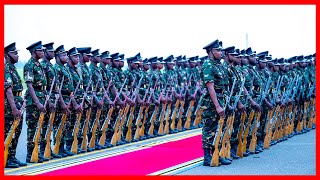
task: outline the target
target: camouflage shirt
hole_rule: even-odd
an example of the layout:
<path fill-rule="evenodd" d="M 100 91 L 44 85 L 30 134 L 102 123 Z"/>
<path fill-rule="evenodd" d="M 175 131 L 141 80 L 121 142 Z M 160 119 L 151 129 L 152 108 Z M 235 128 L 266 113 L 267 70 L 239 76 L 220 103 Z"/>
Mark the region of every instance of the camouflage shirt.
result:
<path fill-rule="evenodd" d="M 69 102 L 70 98 L 70 94 L 74 92 L 75 89 L 73 88 L 77 85 L 74 86 L 73 84 L 73 80 L 72 76 L 70 72 L 67 68 L 66 66 L 56 63 L 54 67 L 56 68 L 57 76 L 57 78 L 60 83 L 62 82 L 62 78 L 64 77 L 64 80 L 62 86 L 61 93 L 64 100 L 64 102 Z"/>
<path fill-rule="evenodd" d="M 70 67 L 68 64 L 67 67 L 72 77 L 72 82 L 74 86 L 75 89 L 78 83 L 80 83 L 78 87 L 78 89 L 75 95 L 74 96 L 77 101 L 77 103 L 80 103 L 81 102 L 84 91 L 83 86 L 83 82 L 80 71 L 82 70 L 79 68 L 74 67 Z"/>
<path fill-rule="evenodd" d="M 5 76 L 4 87 L 5 93 L 8 88 L 12 88 L 12 91 L 13 93 L 22 92 L 23 90 L 22 82 L 20 77 L 17 71 L 15 66 L 12 64 L 5 62 L 5 69 L 4 67 Z M 13 116 L 10 104 L 9 104 L 6 94 L 5 97 L 5 117 L 11 116 L 9 117 L 12 117 Z M 15 93 L 14 95 L 14 101 L 16 105 L 17 108 L 21 108 L 23 101 L 22 97 L 20 96 L 15 96 Z"/>
<path fill-rule="evenodd" d="M 32 58 L 25 64 L 24 69 L 24 79 L 26 83 L 32 83 L 35 93 L 41 104 L 44 104 L 46 92 L 42 88 L 46 87 L 47 85 L 47 79 L 44 70 L 38 61 Z M 25 95 L 26 101 L 26 105 L 29 106 L 33 104 L 33 100 L 30 94 L 28 88 Z"/>

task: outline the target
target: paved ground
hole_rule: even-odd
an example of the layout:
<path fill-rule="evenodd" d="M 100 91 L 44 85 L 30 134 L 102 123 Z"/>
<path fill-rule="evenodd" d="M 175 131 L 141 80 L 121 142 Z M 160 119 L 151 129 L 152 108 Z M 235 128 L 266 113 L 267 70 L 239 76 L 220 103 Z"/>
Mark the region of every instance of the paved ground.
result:
<path fill-rule="evenodd" d="M 250 156 L 239 160 L 234 160 L 232 164 L 228 166 L 212 167 L 205 167 L 201 165 L 177 174 L 178 175 L 315 175 L 316 171 L 316 161 L 315 157 L 316 153 L 315 140 L 315 129 L 307 133 L 295 136 L 288 140 L 277 144 L 259 154 Z"/>

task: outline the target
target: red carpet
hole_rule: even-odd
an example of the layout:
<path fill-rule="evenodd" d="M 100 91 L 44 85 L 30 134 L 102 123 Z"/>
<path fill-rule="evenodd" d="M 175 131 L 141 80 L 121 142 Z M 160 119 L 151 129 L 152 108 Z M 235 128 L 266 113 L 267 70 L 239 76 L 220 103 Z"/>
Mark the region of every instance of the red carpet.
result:
<path fill-rule="evenodd" d="M 201 135 L 197 136 L 188 138 L 155 146 L 150 148 L 128 153 L 112 157 L 94 161 L 75 166 L 49 172 L 43 175 L 145 175 L 168 168 L 203 156 L 203 152 L 201 144 Z"/>

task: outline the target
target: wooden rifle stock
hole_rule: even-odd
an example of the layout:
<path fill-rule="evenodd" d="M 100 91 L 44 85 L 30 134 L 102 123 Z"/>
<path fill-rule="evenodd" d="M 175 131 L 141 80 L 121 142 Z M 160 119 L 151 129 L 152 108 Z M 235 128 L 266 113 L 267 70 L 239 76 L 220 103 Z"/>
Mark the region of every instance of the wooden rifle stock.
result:
<path fill-rule="evenodd" d="M 238 143 L 236 155 L 240 157 L 241 158 L 243 158 L 243 151 L 242 153 L 243 146 L 242 148 L 243 144 L 243 137 L 244 125 L 246 117 L 246 113 L 244 112 L 242 112 L 241 115 L 240 122 L 241 122 L 238 134 Z"/>
<path fill-rule="evenodd" d="M 123 127 L 125 122 L 126 122 L 127 116 L 130 109 L 130 105 L 128 104 L 127 104 L 124 111 L 124 114 L 121 119 L 120 123 L 120 127 L 118 131 L 117 138 L 117 142 L 120 142 L 121 140 L 122 135 L 123 131 Z"/>
<path fill-rule="evenodd" d="M 194 105 L 195 104 L 195 100 L 192 100 L 190 103 L 189 107 L 187 111 L 186 121 L 184 127 L 186 129 L 190 129 L 191 121 L 191 116 Z"/>
<path fill-rule="evenodd" d="M 167 107 L 167 109 L 165 119 L 165 123 L 164 132 L 162 133 L 167 134 L 169 133 L 169 118 L 171 113 L 171 109 L 172 103 L 169 103 Z"/>
<path fill-rule="evenodd" d="M 272 120 L 273 114 L 275 110 L 273 108 L 272 110 L 268 110 L 267 116 L 268 120 L 266 126 L 265 135 L 266 133 L 264 140 L 264 149 L 268 149 L 270 146 L 270 144 L 268 140 L 269 135 L 270 131 L 270 126 L 271 128 L 270 121 Z"/>
<path fill-rule="evenodd" d="M 253 110 L 251 110 L 251 111 L 248 118 L 248 123 L 245 129 L 245 132 L 244 133 L 242 143 L 243 141 L 242 149 L 243 147 L 242 151 L 242 154 L 246 152 L 247 148 L 247 138 L 249 134 L 249 129 L 250 131 L 251 124 L 255 115 L 255 111 Z"/>
<path fill-rule="evenodd" d="M 180 102 L 180 101 L 181 100 L 177 99 L 175 104 L 173 112 L 171 116 L 172 122 L 171 120 L 171 125 L 170 126 L 171 130 L 174 130 L 176 128 L 175 124 L 175 120 L 177 116 L 177 112 Z"/>
<path fill-rule="evenodd" d="M 139 111 L 138 118 L 137 116 L 136 125 L 135 123 L 136 128 L 134 138 L 135 140 L 139 140 L 140 136 L 140 125 L 142 117 L 143 109 L 144 111 L 144 106 L 140 106 Z"/>
<path fill-rule="evenodd" d="M 126 135 L 126 141 L 131 142 L 132 140 L 132 123 L 134 115 L 135 108 L 134 106 L 130 108 L 129 122 L 128 120 L 127 124 L 127 128 L 128 128 Z"/>
<path fill-rule="evenodd" d="M 119 111 L 119 116 L 118 114 L 113 130 L 114 128 L 114 132 L 110 143 L 115 146 L 116 146 L 117 140 L 117 136 L 119 129 L 120 124 L 120 120 L 124 111 L 124 110 L 122 107 Z"/>
<path fill-rule="evenodd" d="M 145 109 L 143 117 L 142 125 L 139 131 L 139 133 L 140 137 L 144 137 L 145 133 L 145 125 L 148 114 L 148 111 L 149 107 L 148 105 Z"/>
<path fill-rule="evenodd" d="M 11 143 L 13 136 L 15 133 L 15 131 L 19 124 L 21 119 L 21 117 L 19 118 L 15 118 L 12 125 L 11 126 L 7 136 L 4 143 L 5 150 L 4 151 L 4 167 L 6 167 L 6 165 L 8 157 L 9 152 L 7 151 L 9 151 L 9 147 Z"/>
<path fill-rule="evenodd" d="M 151 124 L 149 128 L 148 133 L 149 135 L 153 135 L 154 130 L 154 126 L 155 120 L 156 119 L 159 108 L 159 106 L 156 106 L 151 118 Z"/>
<path fill-rule="evenodd" d="M 104 122 L 102 129 L 101 128 L 102 134 L 99 141 L 100 146 L 104 146 L 105 144 L 106 137 L 106 133 L 109 123 L 110 119 L 111 121 L 111 116 L 115 108 L 113 107 L 111 107 L 108 111 L 106 119 Z"/>
<path fill-rule="evenodd" d="M 256 120 L 254 126 L 254 128 L 252 132 L 252 138 L 249 146 L 249 150 L 252 152 L 255 152 L 255 150 L 257 143 L 257 137 L 256 135 L 258 128 L 257 126 L 260 120 L 261 114 L 261 112 L 258 112 L 257 115 Z"/>
<path fill-rule="evenodd" d="M 55 154 L 59 154 L 59 150 L 62 133 L 67 117 L 67 115 L 69 114 L 65 113 L 62 115 L 62 119 L 57 132 L 56 136 L 55 140 L 56 138 L 56 143 L 55 143 L 53 151 Z"/>
<path fill-rule="evenodd" d="M 181 101 L 181 105 L 180 106 L 178 119 L 177 128 L 179 131 L 182 131 L 182 116 L 184 111 L 184 107 L 185 101 L 183 101 L 185 100 Z"/>
<path fill-rule="evenodd" d="M 94 126 L 92 127 L 91 132 L 92 133 L 91 138 L 89 143 L 89 147 L 91 148 L 95 148 L 96 136 L 96 131 L 98 127 L 100 116 L 101 116 L 102 108 L 99 108 L 97 111 L 96 117 L 94 122 Z"/>
<path fill-rule="evenodd" d="M 216 132 L 214 146 L 214 150 L 210 165 L 215 167 L 219 166 L 219 144 L 221 135 L 224 122 L 224 119 L 222 118 L 220 118 L 218 124 L 218 132 Z"/>
<path fill-rule="evenodd" d="M 90 115 L 91 117 L 91 112 L 92 108 L 90 106 L 89 109 L 87 111 L 85 122 L 85 124 L 82 130 L 83 138 L 81 146 L 81 149 L 87 151 L 87 135 L 89 123 Z"/>

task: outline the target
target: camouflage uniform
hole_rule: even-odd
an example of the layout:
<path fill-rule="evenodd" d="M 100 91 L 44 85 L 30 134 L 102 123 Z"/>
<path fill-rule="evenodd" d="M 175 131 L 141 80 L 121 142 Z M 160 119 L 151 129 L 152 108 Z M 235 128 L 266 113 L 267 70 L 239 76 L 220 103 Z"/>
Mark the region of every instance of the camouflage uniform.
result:
<path fill-rule="evenodd" d="M 76 94 L 74 94 L 74 98 L 79 106 L 82 101 L 84 91 L 83 86 L 83 82 L 80 71 L 81 71 L 81 69 L 76 67 L 71 67 L 68 63 L 67 68 L 71 75 L 72 79 L 72 83 L 75 89 L 79 82 L 79 85 Z M 71 110 L 69 115 L 68 118 L 69 125 L 70 125 L 67 132 L 66 145 L 67 148 L 70 152 L 73 139 L 73 133 L 75 126 L 77 122 L 78 112 L 77 114 L 75 110 Z M 86 115 L 81 115 L 84 116 Z M 81 120 L 80 121 L 81 123 Z M 80 130 L 80 127 L 79 128 Z"/>
<path fill-rule="evenodd" d="M 91 63 L 89 67 L 92 77 L 92 84 L 93 84 L 95 89 L 92 90 L 96 92 L 96 97 L 97 97 L 99 101 L 101 101 L 103 97 L 103 89 L 104 85 L 102 76 L 100 72 L 100 68 L 97 66 L 95 66 Z M 97 144 L 98 139 L 97 137 L 100 137 L 101 133 L 98 129 L 101 129 L 100 122 L 101 124 L 101 115 L 99 119 L 96 119 L 97 118 L 97 114 L 98 108 L 95 101 L 96 101 L 95 98 L 93 104 L 92 108 L 89 126 L 89 129 L 88 140 L 89 142 L 92 136 L 92 131 L 91 131 L 94 125 L 95 121 L 96 120 L 98 120 L 98 127 L 96 132 L 96 146 Z M 103 108 L 102 106 L 101 108 Z M 103 110 L 102 111 L 103 113 Z"/>
<path fill-rule="evenodd" d="M 4 75 L 5 73 L 4 89 L 5 87 L 5 93 L 8 88 L 12 88 L 12 90 L 16 107 L 19 109 L 22 107 L 23 100 L 21 96 L 22 94 L 23 88 L 21 79 L 17 71 L 15 66 L 12 64 L 5 62 Z M 11 107 L 9 103 L 6 94 L 5 97 L 5 118 L 4 133 L 4 137 L 6 138 L 14 121 L 14 117 L 12 113 Z M 24 123 L 20 122 L 14 133 L 10 146 L 9 145 L 8 159 L 13 158 L 15 157 L 16 153 L 16 149 L 18 142 L 22 129 L 22 124 Z M 20 120 L 21 122 L 22 120 L 22 116 Z"/>
<path fill-rule="evenodd" d="M 44 105 L 46 93 L 47 79 L 45 75 L 45 73 L 43 69 L 38 61 L 32 58 L 25 64 L 24 69 L 24 78 L 26 83 L 32 83 L 35 93 L 39 101 L 42 105 Z M 31 157 L 32 152 L 35 145 L 33 141 L 33 138 L 35 134 L 36 130 L 36 129 L 40 115 L 40 111 L 39 111 L 30 94 L 29 90 L 28 88 L 25 95 L 26 103 L 26 122 L 28 126 L 27 133 L 27 151 L 28 157 Z"/>
<path fill-rule="evenodd" d="M 72 76 L 70 72 L 66 66 L 56 63 L 54 67 L 56 68 L 57 76 L 57 80 L 62 83 L 62 79 L 64 76 L 64 80 L 62 86 L 61 93 L 64 103 L 68 106 L 69 102 L 70 104 L 69 109 L 70 111 L 72 107 L 70 97 L 71 93 L 74 93 L 74 88 Z M 64 150 L 64 146 L 67 139 L 67 132 L 70 131 L 70 127 L 71 123 L 69 118 L 67 117 L 62 133 L 60 141 L 61 141 L 60 148 L 60 153 Z M 62 121 L 62 117 L 63 113 L 62 108 L 58 105 L 56 112 L 56 120 L 54 124 L 54 136 L 58 135 L 56 134 Z M 70 116 L 70 114 L 67 115 Z M 56 141 L 56 139 L 53 140 Z"/>
<path fill-rule="evenodd" d="M 86 102 L 83 106 L 83 108 L 80 126 L 79 129 L 80 129 L 78 133 L 78 145 L 81 146 L 83 137 L 85 123 L 88 110 L 88 109 L 92 106 L 88 104 L 91 102 L 92 98 L 92 89 L 95 85 L 91 80 L 91 83 L 87 93 Z M 84 63 L 81 63 L 81 61 L 78 65 L 79 71 L 81 75 L 81 79 L 83 80 L 83 89 L 86 90 L 90 80 L 91 74 L 89 67 Z"/>
<path fill-rule="evenodd" d="M 225 94 L 227 90 L 227 86 L 229 85 L 228 79 L 228 75 L 224 69 L 223 65 L 219 62 L 210 59 L 204 61 L 202 68 L 202 75 L 201 73 L 203 83 L 203 87 L 207 89 L 206 84 L 210 82 L 214 82 L 214 88 L 216 92 L 217 98 L 221 107 L 225 104 Z M 204 124 L 202 131 L 202 148 L 213 148 L 212 144 L 214 139 L 218 124 L 219 116 L 216 110 L 215 106 L 212 101 L 208 89 L 204 96 L 202 104 L 202 108 L 205 108 L 202 115 L 202 119 Z"/>
<path fill-rule="evenodd" d="M 51 87 L 50 87 L 54 78 L 56 75 L 56 71 L 54 67 L 51 63 L 52 62 L 48 61 L 42 60 L 40 63 L 43 69 L 48 82 L 47 91 L 49 92 Z M 41 150 L 41 154 L 43 154 L 45 149 L 46 143 L 46 133 L 48 128 L 50 116 L 50 113 L 46 113 L 44 117 L 44 119 L 42 127 L 41 139 L 40 146 Z M 59 88 L 57 79 L 56 79 L 53 85 L 55 86 L 52 88 L 52 92 L 50 98 L 51 103 L 54 103 L 55 101 L 55 96 L 58 92 Z"/>

